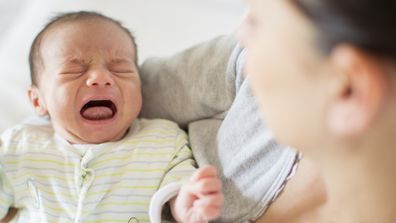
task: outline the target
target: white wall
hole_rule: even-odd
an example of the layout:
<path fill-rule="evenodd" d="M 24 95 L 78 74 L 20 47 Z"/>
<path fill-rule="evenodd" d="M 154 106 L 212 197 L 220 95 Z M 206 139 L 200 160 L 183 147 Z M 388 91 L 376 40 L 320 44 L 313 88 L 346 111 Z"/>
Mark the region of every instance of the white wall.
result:
<path fill-rule="evenodd" d="M 29 84 L 29 74 L 27 58 L 30 45 L 34 37 L 50 17 L 60 12 L 75 10 L 93 10 L 98 11 L 121 21 L 135 33 L 139 47 L 139 56 L 141 60 L 150 56 L 164 56 L 172 54 L 187 47 L 218 35 L 232 33 L 239 22 L 244 10 L 244 5 L 241 0 L 16 0 L 12 1 L 0 0 L 0 58 L 0 132 L 9 126 L 13 125 L 31 115 L 32 111 L 26 95 L 26 89 Z"/>

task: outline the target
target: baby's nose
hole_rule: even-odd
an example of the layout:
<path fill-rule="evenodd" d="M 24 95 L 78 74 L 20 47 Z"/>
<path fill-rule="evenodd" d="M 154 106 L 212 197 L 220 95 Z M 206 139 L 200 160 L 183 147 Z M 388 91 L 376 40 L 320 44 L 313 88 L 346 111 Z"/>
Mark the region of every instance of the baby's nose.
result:
<path fill-rule="evenodd" d="M 114 82 L 111 72 L 107 71 L 109 70 L 102 69 L 98 69 L 90 72 L 89 73 L 87 81 L 87 85 L 90 86 L 102 87 L 105 86 L 111 86 L 115 83 Z"/>

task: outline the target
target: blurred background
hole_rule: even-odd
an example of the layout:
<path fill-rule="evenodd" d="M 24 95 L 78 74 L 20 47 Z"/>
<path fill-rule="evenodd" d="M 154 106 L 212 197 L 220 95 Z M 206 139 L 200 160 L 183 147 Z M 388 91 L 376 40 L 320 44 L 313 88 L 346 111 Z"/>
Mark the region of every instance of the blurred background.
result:
<path fill-rule="evenodd" d="M 135 34 L 139 49 L 139 63 L 143 62 L 147 57 L 158 56 L 168 56 L 195 44 L 220 35 L 232 34 L 238 25 L 245 10 L 242 0 L 11 0 L 0 0 L 0 133 L 7 127 L 14 125 L 32 115 L 33 111 L 28 101 L 26 90 L 30 82 L 28 63 L 28 54 L 31 43 L 35 36 L 50 18 L 60 12 L 82 10 L 91 10 L 103 13 L 120 21 Z"/>

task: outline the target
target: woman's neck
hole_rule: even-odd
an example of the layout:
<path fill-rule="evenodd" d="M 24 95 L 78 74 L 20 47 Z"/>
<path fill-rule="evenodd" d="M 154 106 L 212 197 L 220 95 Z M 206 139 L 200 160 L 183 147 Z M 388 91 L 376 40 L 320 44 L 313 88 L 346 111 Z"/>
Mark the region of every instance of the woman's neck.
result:
<path fill-rule="evenodd" d="M 396 156 L 396 148 L 385 148 L 378 144 L 377 147 L 369 147 L 372 149 L 365 149 L 360 147 L 355 150 L 340 150 L 340 148 L 333 150 L 334 153 L 342 151 L 343 154 L 331 155 L 324 161 L 322 161 L 320 165 L 327 189 L 328 201 L 320 211 L 325 223 L 328 218 L 329 222 L 346 223 L 358 222 L 363 223 L 367 222 L 390 223 L 396 222 L 396 163 L 394 159 Z"/>

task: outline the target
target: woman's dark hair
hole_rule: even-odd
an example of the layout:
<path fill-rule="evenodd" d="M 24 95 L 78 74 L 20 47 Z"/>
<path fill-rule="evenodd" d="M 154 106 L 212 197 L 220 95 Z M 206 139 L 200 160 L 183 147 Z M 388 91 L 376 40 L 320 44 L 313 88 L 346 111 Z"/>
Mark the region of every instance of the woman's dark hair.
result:
<path fill-rule="evenodd" d="M 46 33 L 52 28 L 60 24 L 71 22 L 79 21 L 87 19 L 93 19 L 109 21 L 117 26 L 127 34 L 135 48 L 135 62 L 137 65 L 137 47 L 134 36 L 132 34 L 127 28 L 123 26 L 121 22 L 106 16 L 100 13 L 91 11 L 79 11 L 73 12 L 63 13 L 59 14 L 51 19 L 37 35 L 34 40 L 31 46 L 29 54 L 29 63 L 30 69 L 32 86 L 33 85 L 37 86 L 38 82 L 38 76 L 39 70 L 43 65 L 43 63 L 40 52 L 40 48 L 42 40 Z"/>
<path fill-rule="evenodd" d="M 318 27 L 320 35 L 319 39 L 319 43 L 322 49 L 328 52 L 336 45 L 342 43 L 349 43 L 369 52 L 375 54 L 388 57 L 396 58 L 396 1 L 392 0 L 292 0 L 302 12 L 310 18 L 314 24 Z"/>

